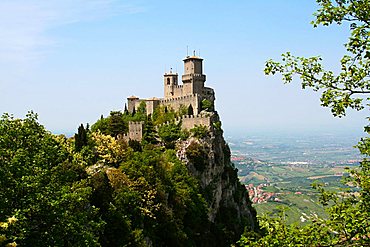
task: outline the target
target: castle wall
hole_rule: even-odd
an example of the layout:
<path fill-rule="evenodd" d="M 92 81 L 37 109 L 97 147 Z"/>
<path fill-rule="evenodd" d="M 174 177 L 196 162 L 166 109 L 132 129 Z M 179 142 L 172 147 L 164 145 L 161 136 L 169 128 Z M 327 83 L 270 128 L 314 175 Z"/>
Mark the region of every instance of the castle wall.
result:
<path fill-rule="evenodd" d="M 128 112 L 132 113 L 134 108 L 136 109 L 137 107 L 136 108 L 137 101 L 139 105 L 140 103 L 141 102 L 139 98 L 135 97 L 130 97 L 128 98 L 127 99 L 127 106 Z"/>
<path fill-rule="evenodd" d="M 181 117 L 174 120 L 176 122 L 174 123 L 179 123 L 181 120 L 181 128 L 183 129 L 187 129 L 187 130 L 191 129 L 195 127 L 195 125 L 200 125 L 208 127 L 212 127 L 212 124 L 219 121 L 219 118 L 217 114 L 203 114 L 201 115 L 196 115 L 198 116 L 190 115 L 185 115 Z M 171 122 L 167 122 L 162 124 L 163 125 L 169 124 Z"/>
<path fill-rule="evenodd" d="M 146 101 L 144 99 L 140 99 L 136 101 L 135 102 L 135 108 L 136 112 L 139 107 L 142 101 Z"/>
<path fill-rule="evenodd" d="M 186 115 L 182 117 L 182 129 L 190 129 L 194 128 L 195 125 L 202 125 L 208 127 L 212 126 L 211 125 L 211 117 L 207 116 L 188 116 Z"/>
<path fill-rule="evenodd" d="M 136 122 L 130 121 L 129 124 L 129 132 L 126 134 L 120 135 L 118 138 L 122 139 L 128 142 L 130 139 L 133 140 L 140 141 L 142 140 L 143 132 L 143 128 L 144 122 L 140 121 L 141 122 Z"/>
<path fill-rule="evenodd" d="M 190 82 L 184 82 L 183 85 L 183 94 L 186 95 L 193 95 L 193 84 Z"/>
<path fill-rule="evenodd" d="M 165 97 L 163 98 L 168 99 L 175 98 L 185 96 L 183 89 L 183 85 L 166 85 L 165 88 L 165 94 L 164 92 Z"/>
<path fill-rule="evenodd" d="M 173 90 L 174 95 L 173 97 L 175 98 L 185 96 L 183 92 L 183 85 L 174 85 Z"/>
<path fill-rule="evenodd" d="M 203 86 L 206 80 L 206 75 L 203 74 L 202 59 L 194 55 L 195 56 L 187 56 L 184 60 L 184 75 L 182 75 L 182 85 L 178 85 L 178 74 L 170 72 L 164 74 L 164 99 L 153 98 L 145 99 L 140 99 L 136 96 L 132 96 L 127 99 L 128 111 L 131 113 L 140 106 L 141 102 L 145 101 L 147 115 L 152 114 L 159 105 L 170 107 L 177 111 L 183 106 L 187 108 L 191 105 L 193 109 L 194 117 L 184 117 L 184 128 L 191 128 L 195 125 L 201 125 L 210 126 L 210 119 L 203 116 L 198 118 L 197 118 L 201 110 L 201 103 L 204 98 L 214 103 L 215 97 L 214 89 Z M 130 130 L 126 138 L 131 139 L 141 139 L 142 129 L 132 123 Z"/>
<path fill-rule="evenodd" d="M 150 99 L 151 100 L 146 100 L 146 107 L 147 115 L 149 115 L 153 114 L 154 111 L 156 107 L 158 107 L 160 103 L 159 99 L 154 100 Z"/>
<path fill-rule="evenodd" d="M 174 110 L 179 110 L 181 106 L 189 107 L 189 105 L 192 105 L 193 109 L 194 115 L 197 115 L 200 111 L 201 103 L 201 99 L 199 95 L 186 95 L 188 96 L 177 97 L 179 98 L 165 99 L 161 100 L 160 103 L 161 105 L 168 106 L 172 107 Z"/>
<path fill-rule="evenodd" d="M 183 130 L 186 129 L 188 130 L 193 128 L 197 125 L 200 126 L 200 125 L 208 127 L 212 127 L 212 123 L 219 121 L 218 115 L 217 114 L 207 115 L 202 115 L 204 114 L 196 116 L 192 115 L 187 115 L 183 116 L 180 118 L 175 119 L 176 124 L 177 123 L 181 121 L 181 127 Z M 129 124 L 129 130 L 127 134 L 119 135 L 118 136 L 119 139 L 122 139 L 126 141 L 132 140 L 141 141 L 143 136 L 143 129 L 144 123 L 143 121 L 137 122 L 130 121 Z M 167 123 L 169 122 L 165 123 L 163 124 L 169 124 Z"/>

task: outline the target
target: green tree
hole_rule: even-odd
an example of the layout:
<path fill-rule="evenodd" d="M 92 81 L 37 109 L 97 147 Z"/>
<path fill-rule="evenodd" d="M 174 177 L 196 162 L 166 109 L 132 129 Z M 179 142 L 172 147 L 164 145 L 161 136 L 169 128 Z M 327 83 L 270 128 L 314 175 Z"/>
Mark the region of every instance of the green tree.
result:
<path fill-rule="evenodd" d="M 366 0 L 316 0 L 320 7 L 315 14 L 316 20 L 311 23 L 315 26 L 348 23 L 351 33 L 348 41 L 345 45 L 347 52 L 340 61 L 341 69 L 339 73 L 324 69 L 321 57 L 313 57 L 307 58 L 294 56 L 288 53 L 282 55 L 282 63 L 270 60 L 266 63 L 265 71 L 267 75 L 278 73 L 282 74 L 284 83 L 290 83 L 294 76 L 299 76 L 303 89 L 308 88 L 322 92 L 321 99 L 322 106 L 330 108 L 334 116 L 340 117 L 345 116 L 347 108 L 351 108 L 359 111 L 368 106 L 370 87 L 369 79 L 370 75 L 370 2 Z M 299 227 L 295 225 L 287 225 L 284 219 L 284 212 L 278 217 L 274 218 L 262 217 L 260 221 L 261 226 L 268 234 L 254 242 L 243 236 L 238 245 L 245 246 L 357 246 L 369 245 L 370 241 L 370 168 L 368 158 L 370 154 L 370 138 L 364 137 L 357 146 L 365 158 L 360 164 L 359 169 L 349 171 L 350 176 L 345 178 L 345 182 L 353 186 L 343 193 L 328 192 L 320 185 L 315 186 L 321 193 L 321 202 L 324 206 L 328 206 L 328 219 L 322 219 L 315 217 L 309 217 L 310 223 L 303 227 Z M 370 129 L 367 125 L 364 130 L 369 134 Z"/>
<path fill-rule="evenodd" d="M 137 152 L 141 152 L 142 150 L 142 146 L 140 142 L 136 140 L 129 139 L 128 143 L 129 147 L 130 147 L 134 150 L 133 151 Z"/>
<path fill-rule="evenodd" d="M 149 143 L 152 144 L 157 144 L 158 142 L 158 137 L 157 132 L 153 124 L 153 122 L 151 116 L 148 116 L 146 121 L 144 125 L 143 134 L 143 142 Z"/>
<path fill-rule="evenodd" d="M 186 150 L 186 155 L 189 160 L 194 166 L 196 169 L 197 170 L 201 172 L 204 171 L 205 168 L 208 162 L 208 154 L 202 145 L 194 141 L 192 141 L 189 145 Z"/>
<path fill-rule="evenodd" d="M 201 103 L 201 109 L 204 110 L 208 111 L 212 111 L 214 110 L 214 106 L 212 102 L 210 100 L 204 99 L 203 99 Z"/>
<path fill-rule="evenodd" d="M 99 131 L 104 134 L 109 134 L 108 126 L 109 122 L 109 118 L 104 118 L 102 114 L 100 118 L 96 123 L 94 123 L 91 127 L 91 131 L 94 132 Z"/>
<path fill-rule="evenodd" d="M 181 104 L 177 112 L 177 117 L 180 117 L 188 114 L 188 107 L 185 107 L 187 106 Z"/>
<path fill-rule="evenodd" d="M 86 128 L 86 130 L 83 125 L 82 123 L 78 128 L 78 132 L 76 133 L 74 137 L 75 139 L 75 147 L 76 151 L 80 151 L 81 150 L 83 146 L 87 145 L 88 139 L 87 140 L 88 124 Z"/>
<path fill-rule="evenodd" d="M 89 203 L 92 190 L 87 181 L 83 165 L 74 158 L 68 150 L 74 150 L 63 136 L 54 136 L 38 123 L 36 114 L 29 113 L 25 119 L 15 119 L 11 116 L 6 114 L 1 117 L 0 124 L 0 221 L 13 217 L 17 218 L 17 223 L 12 226 L 6 234 L 6 238 L 10 241 L 14 240 L 22 246 L 97 246 L 99 233 L 103 223 L 97 216 L 98 210 Z"/>
<path fill-rule="evenodd" d="M 181 136 L 181 122 L 179 123 L 172 122 L 168 124 L 165 124 L 159 127 L 158 134 L 164 144 L 166 148 L 173 149 L 175 148 L 175 143 Z"/>
<path fill-rule="evenodd" d="M 115 137 L 119 134 L 121 134 L 127 132 L 128 128 L 127 124 L 123 119 L 123 114 L 119 111 L 112 111 L 111 113 L 110 111 L 110 116 L 108 122 L 108 130 L 110 135 L 114 137 Z"/>
<path fill-rule="evenodd" d="M 177 117 L 177 114 L 175 110 L 171 108 L 167 109 L 169 108 L 166 106 L 160 106 L 155 109 L 152 117 L 154 125 L 159 125 L 167 122 L 172 121 Z"/>
<path fill-rule="evenodd" d="M 124 115 L 128 115 L 129 114 L 126 102 L 124 108 Z"/>
<path fill-rule="evenodd" d="M 190 132 L 194 137 L 198 138 L 198 139 L 207 137 L 209 134 L 209 130 L 207 126 L 201 125 L 195 125 L 191 130 L 190 128 Z"/>
<path fill-rule="evenodd" d="M 370 94 L 369 76 L 370 66 L 370 41 L 369 37 L 370 27 L 370 20 L 369 16 L 370 8 L 369 0 L 316 0 L 321 8 L 314 14 L 317 19 L 311 23 L 316 27 L 319 25 L 327 26 L 336 23 L 340 25 L 348 22 L 351 33 L 348 41 L 345 45 L 347 52 L 340 61 L 341 69 L 340 74 L 329 70 L 325 70 L 321 62 L 322 58 L 318 56 L 308 58 L 292 56 L 289 52 L 282 55 L 282 62 L 278 62 L 271 60 L 267 61 L 264 72 L 268 75 L 278 73 L 282 74 L 282 78 L 285 83 L 290 83 L 295 75 L 299 76 L 302 82 L 302 89 L 311 88 L 315 91 L 322 90 L 321 101 L 323 107 L 330 107 L 334 116 L 343 117 L 347 108 L 352 108 L 356 110 L 361 110 L 366 106 L 369 99 L 366 95 Z"/>

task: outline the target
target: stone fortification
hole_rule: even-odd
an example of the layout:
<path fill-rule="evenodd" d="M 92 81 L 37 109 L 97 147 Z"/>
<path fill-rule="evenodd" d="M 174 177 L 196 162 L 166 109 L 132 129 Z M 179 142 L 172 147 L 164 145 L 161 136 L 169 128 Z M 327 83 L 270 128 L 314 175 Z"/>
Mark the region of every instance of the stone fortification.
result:
<path fill-rule="evenodd" d="M 194 115 L 185 115 L 181 117 L 174 119 L 173 123 L 174 121 L 177 125 L 177 123 L 181 122 L 181 127 L 183 130 L 186 129 L 188 130 L 201 125 L 207 127 L 212 127 L 212 124 L 220 120 L 216 113 L 203 113 L 196 116 Z M 161 125 L 166 125 L 172 123 L 170 122 L 166 122 Z"/>
<path fill-rule="evenodd" d="M 133 113 L 144 101 L 145 103 L 147 115 L 153 114 L 154 110 L 159 106 L 165 106 L 173 109 L 177 111 L 182 107 L 188 108 L 191 106 L 193 110 L 194 117 L 185 118 L 184 119 L 184 125 L 188 129 L 190 129 L 196 125 L 200 125 L 211 126 L 209 119 L 202 116 L 198 118 L 195 117 L 199 115 L 202 110 L 202 101 L 207 100 L 214 104 L 215 98 L 214 89 L 204 86 L 206 79 L 206 75 L 203 74 L 203 65 L 202 63 L 203 59 L 195 55 L 193 56 L 187 56 L 184 60 L 184 75 L 182 75 L 182 84 L 178 84 L 178 74 L 172 72 L 172 69 L 168 72 L 164 74 L 164 98 L 158 98 L 140 99 L 139 97 L 133 96 L 127 98 L 127 108 L 128 112 Z M 138 135 L 137 126 L 133 125 L 129 125 L 129 133 L 125 136 L 128 138 L 134 138 L 139 139 Z"/>
<path fill-rule="evenodd" d="M 202 70 L 202 59 L 196 56 L 189 56 L 184 59 L 184 74 L 181 78 L 182 84 L 178 83 L 178 74 L 171 71 L 164 74 L 164 97 L 160 99 L 156 98 L 142 99 L 134 96 L 127 98 L 128 111 L 132 113 L 145 101 L 147 114 L 152 114 L 157 106 L 163 106 L 177 110 L 181 107 L 193 107 L 193 115 L 186 115 L 171 121 L 177 123 L 181 123 L 181 128 L 189 130 L 197 126 L 204 126 L 208 128 L 207 136 L 196 136 L 197 131 L 185 139 L 179 138 L 175 144 L 176 155 L 183 163 L 199 184 L 201 193 L 207 205 L 209 228 L 204 234 L 210 234 L 206 241 L 198 246 L 229 246 L 237 241 L 244 230 L 251 230 L 255 231 L 259 229 L 255 211 L 252 206 L 246 189 L 238 180 L 237 171 L 230 160 L 231 152 L 223 137 L 218 115 L 214 108 L 215 94 L 213 89 L 204 86 L 206 78 Z M 122 136 L 127 141 L 131 139 L 141 141 L 143 136 L 143 122 L 134 123 L 130 121 L 129 128 L 129 134 Z M 202 100 L 208 100 L 207 105 L 207 109 L 202 109 Z M 157 131 L 162 126 L 157 124 Z M 163 125 L 169 124 L 170 122 L 163 123 Z M 193 157 L 195 152 L 198 157 Z M 211 108 L 209 103 L 213 104 Z"/>
<path fill-rule="evenodd" d="M 207 113 L 203 114 L 201 114 L 196 116 L 192 115 L 185 115 L 180 118 L 176 118 L 173 122 L 177 123 L 181 122 L 181 129 L 185 129 L 189 130 L 195 127 L 196 126 L 204 126 L 210 128 L 212 127 L 212 123 L 219 121 L 218 115 L 214 113 L 213 114 Z M 143 136 L 143 134 L 144 122 L 140 121 L 141 122 L 134 122 L 130 121 L 129 124 L 129 131 L 127 134 L 123 134 L 118 136 L 118 139 L 122 139 L 128 142 L 131 138 L 131 140 L 141 141 Z M 167 122 L 162 125 L 170 124 L 169 123 L 171 122 Z"/>
<path fill-rule="evenodd" d="M 208 116 L 204 116 L 200 115 L 196 116 L 192 115 L 186 115 L 181 118 L 182 128 L 183 129 L 191 129 L 195 126 L 198 125 L 198 126 L 200 125 L 208 127 L 211 127 L 213 122 L 215 122 L 215 118 L 212 116 L 216 116 L 217 115 Z"/>
<path fill-rule="evenodd" d="M 143 128 L 144 122 L 140 121 L 141 122 L 137 122 L 129 121 L 129 132 L 126 134 L 124 134 L 117 137 L 120 139 L 122 139 L 128 142 L 130 139 L 133 140 L 140 141 L 142 140 L 143 132 Z"/>
<path fill-rule="evenodd" d="M 201 110 L 201 101 L 202 97 L 201 96 L 197 94 L 192 94 L 194 95 L 188 95 L 175 98 L 161 99 L 160 101 L 160 105 L 166 106 L 171 108 L 177 111 L 182 107 L 186 107 L 187 108 L 190 106 L 192 106 L 194 114 L 194 115 L 198 115 L 198 114 Z"/>

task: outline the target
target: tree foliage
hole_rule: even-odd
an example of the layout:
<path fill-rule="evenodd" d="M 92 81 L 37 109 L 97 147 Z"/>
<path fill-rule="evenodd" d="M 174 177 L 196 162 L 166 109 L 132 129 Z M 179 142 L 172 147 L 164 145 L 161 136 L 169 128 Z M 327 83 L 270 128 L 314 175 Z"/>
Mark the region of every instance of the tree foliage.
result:
<path fill-rule="evenodd" d="M 201 139 L 199 138 L 204 138 L 208 136 L 209 134 L 209 130 L 207 126 L 201 125 L 195 125 L 191 130 L 190 128 L 190 133 L 195 137 Z"/>
<path fill-rule="evenodd" d="M 89 202 L 92 190 L 84 178 L 85 173 L 80 164 L 76 163 L 68 151 L 67 143 L 64 138 L 55 136 L 48 132 L 37 121 L 37 116 L 30 112 L 25 120 L 15 119 L 9 115 L 3 115 L 0 121 L 0 213 L 1 221 L 13 217 L 17 218 L 17 223 L 6 231 L 5 237 L 10 241 L 14 241 L 23 246 L 63 246 L 67 245 L 92 246 L 98 245 L 98 234 L 103 224 L 96 216 L 98 211 Z"/>
<path fill-rule="evenodd" d="M 76 151 L 80 151 L 81 150 L 83 146 L 87 145 L 87 133 L 89 130 L 87 125 L 86 130 L 82 123 L 78 128 L 78 132 L 76 133 L 74 137 L 75 137 L 75 147 Z"/>
<path fill-rule="evenodd" d="M 172 121 L 176 118 L 177 118 L 178 114 L 174 109 L 166 107 L 167 106 L 159 106 L 155 108 L 155 109 L 152 116 L 154 125 L 159 125 L 167 122 Z"/>
<path fill-rule="evenodd" d="M 158 133 L 159 136 L 166 148 L 174 149 L 175 147 L 175 143 L 181 136 L 181 123 L 179 123 L 171 122 L 171 123 L 159 126 Z"/>
<path fill-rule="evenodd" d="M 203 146 L 198 143 L 194 141 L 192 141 L 189 145 L 186 150 L 186 155 L 189 160 L 194 166 L 198 171 L 204 171 L 205 167 L 207 164 L 208 160 L 208 156 Z"/>
<path fill-rule="evenodd" d="M 282 74 L 284 83 L 290 83 L 294 75 L 298 75 L 302 82 L 302 89 L 311 88 L 316 91 L 322 90 L 321 101 L 323 107 L 330 107 L 334 116 L 344 116 L 347 108 L 352 108 L 356 110 L 361 110 L 366 107 L 369 99 L 370 87 L 369 81 L 370 71 L 370 41 L 369 37 L 370 27 L 369 15 L 370 9 L 370 3 L 366 0 L 316 0 L 321 7 L 315 14 L 316 20 L 312 22 L 315 27 L 319 25 L 327 26 L 334 23 L 338 24 L 349 23 L 349 27 L 351 31 L 348 41 L 345 45 L 347 52 L 340 61 L 340 73 L 335 73 L 329 70 L 325 70 L 321 62 L 322 58 L 317 56 L 308 58 L 292 56 L 289 52 L 282 55 L 282 62 L 278 62 L 270 60 L 266 63 L 265 72 L 268 75 L 278 73 Z"/>
<path fill-rule="evenodd" d="M 157 144 L 158 142 L 158 136 L 157 131 L 153 123 L 151 115 L 149 116 L 148 116 L 144 125 L 143 134 L 143 142 L 153 144 Z"/>
<path fill-rule="evenodd" d="M 152 143 L 148 140 L 138 143 L 140 150 L 129 145 L 124 141 L 102 133 L 98 130 L 84 132 L 85 128 L 80 126 L 75 138 L 68 139 L 63 136 L 56 136 L 48 132 L 38 122 L 35 114 L 31 113 L 24 119 L 15 119 L 9 115 L 4 115 L 0 121 L 0 245 L 15 246 L 100 246 L 217 246 L 215 239 L 223 238 L 208 219 L 208 206 L 197 180 L 189 172 L 186 166 L 176 157 L 176 151 Z M 172 147 L 181 135 L 180 125 L 173 123 L 160 131 L 162 140 Z M 83 139 L 83 146 L 75 147 L 77 138 Z M 148 131 L 154 127 L 149 124 Z M 206 158 L 204 151 L 201 157 Z"/>
<path fill-rule="evenodd" d="M 214 110 L 214 106 L 212 102 L 211 101 L 207 99 L 203 99 L 201 102 L 201 109 L 204 110 L 208 111 L 212 111 Z"/>
<path fill-rule="evenodd" d="M 322 93 L 321 98 L 322 106 L 330 108 L 334 116 L 343 117 L 349 107 L 358 111 L 368 107 L 370 88 L 369 80 L 370 72 L 370 2 L 366 0 L 316 0 L 320 7 L 315 14 L 316 20 L 312 22 L 313 26 L 349 23 L 351 33 L 348 41 L 345 45 L 347 52 L 340 61 L 341 70 L 337 74 L 332 71 L 325 70 L 321 62 L 321 57 L 296 57 L 288 53 L 282 55 L 282 63 L 270 60 L 266 63 L 265 71 L 267 75 L 278 73 L 282 74 L 284 83 L 290 83 L 295 75 L 299 76 L 302 83 L 302 89 L 311 88 Z M 328 219 L 321 219 L 314 215 L 307 217 L 310 223 L 302 227 L 294 225 L 287 225 L 283 211 L 277 217 L 271 218 L 266 216 L 260 217 L 260 224 L 267 234 L 261 238 L 254 236 L 249 239 L 246 235 L 237 243 L 241 246 L 362 246 L 370 244 L 370 171 L 368 158 L 370 154 L 370 140 L 367 136 L 360 141 L 357 147 L 365 157 L 358 169 L 348 171 L 350 175 L 343 180 L 350 187 L 341 193 L 328 191 L 321 185 L 315 185 L 321 195 L 320 200 L 323 205 L 327 207 Z M 370 128 L 366 125 L 365 132 L 370 134 Z"/>

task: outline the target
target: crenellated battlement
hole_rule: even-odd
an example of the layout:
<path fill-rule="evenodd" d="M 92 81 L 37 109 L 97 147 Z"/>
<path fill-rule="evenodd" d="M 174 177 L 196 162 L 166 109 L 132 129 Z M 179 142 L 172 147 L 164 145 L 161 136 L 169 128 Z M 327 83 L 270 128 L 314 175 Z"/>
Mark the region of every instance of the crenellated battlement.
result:
<path fill-rule="evenodd" d="M 129 121 L 129 126 L 131 126 L 135 128 L 136 128 L 143 125 L 145 123 L 142 121 Z"/>
<path fill-rule="evenodd" d="M 195 95 L 189 95 L 177 97 L 176 98 L 162 99 L 159 101 L 162 103 L 168 103 L 176 101 L 186 100 L 191 99 L 197 97 L 196 93 Z"/>
<path fill-rule="evenodd" d="M 129 121 L 129 129 L 127 134 L 122 134 L 116 137 L 119 139 L 122 139 L 128 142 L 130 140 L 142 141 L 143 131 L 144 121 Z"/>
<path fill-rule="evenodd" d="M 199 125 L 205 126 L 208 127 L 212 127 L 212 116 L 208 115 L 196 115 L 198 116 L 190 115 L 186 115 L 181 118 L 182 128 L 183 129 L 189 129 L 187 130 L 194 128 L 194 126 Z"/>
<path fill-rule="evenodd" d="M 157 129 L 164 125 L 168 125 L 171 123 L 175 123 L 177 124 L 181 122 L 181 129 L 185 130 L 189 130 L 197 126 L 204 126 L 209 128 L 213 128 L 213 123 L 219 121 L 217 114 L 213 113 L 204 113 L 197 115 L 184 115 L 181 117 L 176 118 L 172 121 L 168 121 L 162 124 L 156 126 Z M 117 136 L 118 139 L 122 139 L 126 141 L 132 140 L 141 141 L 143 136 L 143 132 L 144 122 L 142 121 L 129 121 L 129 131 L 125 134 L 121 134 Z"/>
<path fill-rule="evenodd" d="M 161 106 L 167 106 L 177 111 L 185 107 L 192 110 L 194 116 L 184 117 L 187 128 L 190 126 L 192 122 L 198 122 L 206 125 L 210 124 L 202 118 L 196 118 L 202 110 L 202 100 L 207 99 L 213 104 L 215 99 L 214 90 L 211 88 L 203 86 L 206 80 L 206 75 L 203 74 L 202 58 L 195 56 L 187 56 L 184 60 L 184 75 L 182 75 L 182 85 L 178 84 L 178 73 L 173 73 L 171 68 L 169 73 L 164 73 L 164 98 L 160 99 L 159 98 L 141 99 L 135 96 L 132 96 L 127 99 L 128 112 L 132 113 L 139 107 L 142 102 L 145 102 L 146 106 L 147 115 L 153 114 L 156 107 Z M 132 129 L 136 127 L 133 124 Z"/>
<path fill-rule="evenodd" d="M 213 122 L 217 121 L 218 118 L 217 118 L 215 114 L 211 114 L 203 113 L 199 115 L 184 115 L 181 117 L 175 118 L 172 122 L 168 121 L 162 124 L 158 125 L 158 128 L 164 125 L 167 125 L 173 122 L 177 124 L 181 122 L 181 125 L 182 129 L 191 129 L 196 125 L 202 125 L 207 127 L 211 127 Z"/>

